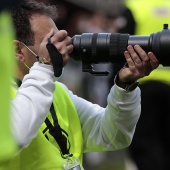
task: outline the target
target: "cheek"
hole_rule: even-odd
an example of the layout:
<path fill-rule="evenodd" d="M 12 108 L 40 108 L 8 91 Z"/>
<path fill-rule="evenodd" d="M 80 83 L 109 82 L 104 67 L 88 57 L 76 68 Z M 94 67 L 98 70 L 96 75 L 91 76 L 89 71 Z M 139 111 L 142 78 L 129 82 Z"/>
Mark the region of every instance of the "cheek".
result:
<path fill-rule="evenodd" d="M 31 55 L 30 57 L 29 55 L 28 61 L 29 62 L 27 62 L 29 67 L 33 66 L 33 65 L 36 61 L 36 60 L 35 56 Z"/>
<path fill-rule="evenodd" d="M 39 42 L 35 42 L 33 48 L 32 46 L 32 51 L 33 49 L 34 53 L 38 55 L 39 50 L 40 46 L 40 43 L 42 42 L 37 43 Z"/>
<path fill-rule="evenodd" d="M 34 56 L 33 54 L 29 57 L 29 61 L 32 63 L 35 63 L 33 62 L 37 61 L 36 56 L 40 56 L 38 55 L 39 47 L 40 47 L 39 44 L 37 45 L 35 45 L 31 48 L 32 50 L 35 54 Z"/>

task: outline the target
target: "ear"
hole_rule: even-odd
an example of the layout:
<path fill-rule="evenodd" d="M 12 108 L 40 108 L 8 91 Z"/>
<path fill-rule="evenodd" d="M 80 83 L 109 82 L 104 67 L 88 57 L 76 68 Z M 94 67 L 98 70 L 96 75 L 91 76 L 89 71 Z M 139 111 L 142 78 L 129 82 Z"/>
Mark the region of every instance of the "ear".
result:
<path fill-rule="evenodd" d="M 23 62 L 21 63 L 25 62 L 24 50 L 24 46 L 21 42 L 17 40 L 13 40 L 13 42 L 15 49 L 15 55 L 18 62 Z"/>

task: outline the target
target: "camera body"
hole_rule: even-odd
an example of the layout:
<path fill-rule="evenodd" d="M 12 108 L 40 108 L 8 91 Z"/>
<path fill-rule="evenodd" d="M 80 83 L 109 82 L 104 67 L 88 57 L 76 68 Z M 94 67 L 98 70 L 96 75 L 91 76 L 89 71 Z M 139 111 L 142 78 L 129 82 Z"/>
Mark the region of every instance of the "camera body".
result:
<path fill-rule="evenodd" d="M 115 34 L 109 33 L 84 33 L 81 35 L 75 35 L 72 39 L 72 43 L 74 48 L 72 53 L 71 54 L 71 58 L 72 58 L 77 61 L 82 61 L 82 69 L 84 72 L 88 72 L 95 75 L 107 75 L 108 73 L 107 71 L 101 72 L 97 72 L 93 70 L 93 64 L 106 63 L 125 63 L 126 61 L 124 55 L 124 51 L 126 51 L 128 45 L 132 45 L 133 46 L 137 44 L 141 46 L 145 52 L 147 52 L 152 51 L 158 59 L 159 63 L 163 65 L 164 66 L 170 66 L 170 31 L 168 28 L 168 24 L 164 24 L 163 30 L 159 32 L 155 33 L 153 33 L 149 36 L 139 36 L 127 34 L 113 33 Z"/>

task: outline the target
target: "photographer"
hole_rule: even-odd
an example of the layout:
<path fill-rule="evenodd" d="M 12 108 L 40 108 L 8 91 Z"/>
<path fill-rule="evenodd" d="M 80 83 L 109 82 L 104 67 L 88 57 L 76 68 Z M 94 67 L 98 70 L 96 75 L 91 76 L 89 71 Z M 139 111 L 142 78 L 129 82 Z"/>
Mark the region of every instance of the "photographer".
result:
<path fill-rule="evenodd" d="M 75 95 L 63 84 L 56 81 L 55 86 L 54 99 L 46 119 L 42 124 L 35 139 L 31 142 L 29 146 L 19 153 L 9 165 L 9 169 L 15 167 L 22 170 L 39 169 L 83 169 L 82 162 L 83 153 L 97 151 L 112 151 L 128 147 L 131 142 L 140 113 L 140 90 L 137 86 L 137 81 L 138 79 L 147 75 L 158 66 L 158 62 L 152 52 L 146 54 L 137 44 L 133 50 L 132 46 L 128 46 L 125 56 L 127 62 L 127 66 L 123 67 L 120 71 L 115 81 L 117 85 L 113 86 L 108 97 L 108 104 L 106 108 L 93 104 Z M 71 38 L 67 36 L 67 32 L 63 30 L 59 31 L 53 21 L 57 15 L 56 11 L 54 6 L 45 5 L 44 3 L 39 3 L 35 1 L 24 1 L 21 5 L 12 10 L 12 14 L 17 35 L 17 40 L 14 41 L 17 48 L 17 72 L 16 76 L 21 82 L 24 76 L 28 74 L 30 68 L 35 62 L 35 55 L 39 54 L 46 64 L 51 63 L 50 57 L 48 52 L 44 45 L 47 44 L 48 37 L 61 54 L 63 59 L 63 66 L 65 66 L 69 60 L 69 54 L 73 51 L 73 46 L 71 43 Z M 32 122 L 30 128 L 34 129 L 36 122 Z M 44 49 L 43 53 L 39 53 L 40 49 Z M 26 120 L 24 119 L 22 123 L 25 124 Z M 21 130 L 21 135 L 25 133 Z"/>

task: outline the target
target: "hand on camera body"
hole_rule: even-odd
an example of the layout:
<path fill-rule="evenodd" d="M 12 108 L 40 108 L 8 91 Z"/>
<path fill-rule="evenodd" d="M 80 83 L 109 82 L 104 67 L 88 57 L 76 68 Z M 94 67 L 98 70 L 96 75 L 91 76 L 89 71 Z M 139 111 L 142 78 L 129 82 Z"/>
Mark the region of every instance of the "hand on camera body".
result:
<path fill-rule="evenodd" d="M 49 33 L 45 36 L 40 45 L 38 54 L 40 58 L 39 59 L 41 62 L 44 57 L 51 66 L 52 64 L 51 59 L 48 51 L 46 47 L 46 46 L 48 42 L 48 38 L 52 39 L 51 40 L 51 43 L 56 47 L 61 54 L 63 59 L 63 66 L 65 66 L 68 62 L 70 58 L 69 55 L 73 50 L 73 45 L 71 43 L 71 37 L 68 36 L 66 31 L 64 30 L 60 30 L 56 32 L 53 28 Z"/>
<path fill-rule="evenodd" d="M 150 52 L 147 54 L 139 45 L 135 45 L 133 48 L 130 44 L 127 48 L 127 51 L 124 52 L 124 56 L 125 56 L 127 62 L 126 66 L 122 68 L 119 72 L 119 77 L 122 82 L 127 82 L 125 83 L 137 81 L 140 77 L 141 78 L 145 76 L 148 76 L 151 72 L 159 66 L 159 63 L 155 56 L 152 52 Z"/>

